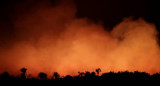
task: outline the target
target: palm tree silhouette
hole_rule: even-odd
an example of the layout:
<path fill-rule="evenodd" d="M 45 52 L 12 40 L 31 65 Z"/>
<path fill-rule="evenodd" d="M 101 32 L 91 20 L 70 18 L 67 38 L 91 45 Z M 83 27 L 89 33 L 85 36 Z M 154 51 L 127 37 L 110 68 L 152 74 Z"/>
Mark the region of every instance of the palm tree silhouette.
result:
<path fill-rule="evenodd" d="M 26 73 L 27 69 L 26 68 L 22 68 L 20 71 L 22 72 L 21 77 L 22 79 L 26 79 Z"/>

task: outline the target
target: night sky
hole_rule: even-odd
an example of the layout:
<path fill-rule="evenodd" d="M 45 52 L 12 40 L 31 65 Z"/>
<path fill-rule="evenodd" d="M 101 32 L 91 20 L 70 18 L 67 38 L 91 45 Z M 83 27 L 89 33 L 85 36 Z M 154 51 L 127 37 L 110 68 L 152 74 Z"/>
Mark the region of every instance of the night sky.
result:
<path fill-rule="evenodd" d="M 146 21 L 155 23 L 159 29 L 160 23 L 159 11 L 160 5 L 159 7 L 158 1 L 153 0 L 147 1 L 149 0 L 75 0 L 75 1 L 77 8 L 77 14 L 76 14 L 78 18 L 85 17 L 89 18 L 92 20 L 97 21 L 95 22 L 102 21 L 104 24 L 104 26 L 111 27 L 122 21 L 123 18 L 132 16 L 136 19 L 140 17 L 146 20 Z M 26 3 L 29 0 L 1 0 L 0 3 L 0 10 L 1 12 L 0 17 L 0 21 L 1 23 L 9 25 L 8 27 L 13 28 L 11 27 L 12 23 L 12 19 L 11 19 L 13 15 L 17 9 L 17 8 L 15 10 L 15 8 L 17 5 Z M 21 11 L 17 12 L 19 13 L 13 16 L 15 17 L 19 15 L 22 14 L 23 14 L 23 11 L 18 8 Z M 53 3 L 54 5 L 56 0 L 51 0 Z M 38 2 L 41 0 L 33 0 L 32 1 Z M 28 9 L 31 4 L 29 2 L 28 4 Z M 21 7 L 20 5 L 19 7 Z"/>
<path fill-rule="evenodd" d="M 105 26 L 107 26 L 111 27 L 120 22 L 124 17 L 128 17 L 133 16 L 135 19 L 141 17 L 149 22 L 152 22 L 157 24 L 157 26 L 158 26 L 160 22 L 159 11 L 159 7 L 158 3 L 152 0 L 149 1 L 145 0 L 76 0 L 76 2 L 78 9 L 77 16 L 80 17 L 87 17 L 96 21 L 103 21 Z"/>

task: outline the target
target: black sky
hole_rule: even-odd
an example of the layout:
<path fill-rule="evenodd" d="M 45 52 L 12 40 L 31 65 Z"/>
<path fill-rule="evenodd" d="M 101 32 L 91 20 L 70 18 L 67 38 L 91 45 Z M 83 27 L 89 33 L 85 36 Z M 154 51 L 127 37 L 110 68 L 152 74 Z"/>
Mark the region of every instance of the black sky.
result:
<path fill-rule="evenodd" d="M 156 24 L 158 31 L 160 31 L 160 21 L 159 10 L 160 6 L 159 5 L 157 0 L 157 2 L 152 0 L 149 1 L 145 0 L 75 0 L 76 5 L 78 10 L 76 16 L 80 18 L 82 17 L 86 17 L 97 22 L 101 21 L 102 22 L 103 22 L 105 27 L 107 27 L 111 28 L 122 21 L 123 18 L 132 16 L 136 19 L 140 17 L 144 19 L 148 22 L 152 22 L 152 23 Z M 12 27 L 12 21 L 13 15 L 15 19 L 16 17 L 17 16 L 24 13 L 22 11 L 18 13 L 20 14 L 16 15 L 14 13 L 16 10 L 14 8 L 17 4 L 26 3 L 25 1 L 29 1 L 27 0 L 0 0 L 0 38 L 2 42 L 2 39 L 12 39 L 13 36 L 12 35 L 14 31 L 14 30 Z M 41 1 L 39 0 L 35 0 L 36 2 Z M 50 0 L 54 2 L 55 0 Z M 29 9 L 28 7 L 27 11 Z"/>
<path fill-rule="evenodd" d="M 160 23 L 159 11 L 160 5 L 159 7 L 158 1 L 150 0 L 151 1 L 143 0 L 75 0 L 76 5 L 78 10 L 77 12 L 77 16 L 80 17 L 87 17 L 93 20 L 98 21 L 103 21 L 105 25 L 111 27 L 118 23 L 125 17 L 133 16 L 136 18 L 141 17 L 143 18 L 149 22 L 153 22 L 157 24 Z M 1 0 L 0 3 L 0 13 L 1 11 L 0 18 L 1 22 L 5 22 L 9 23 L 11 13 L 14 12 L 13 6 L 14 6 L 18 3 L 23 3 L 29 0 Z M 35 0 L 36 2 L 41 1 L 39 0 Z M 55 0 L 50 0 L 54 2 Z"/>
<path fill-rule="evenodd" d="M 77 16 L 80 17 L 88 17 L 93 20 L 98 21 L 100 20 L 104 22 L 105 26 L 107 26 L 112 27 L 118 23 L 125 17 L 133 16 L 133 17 L 137 18 L 141 17 L 145 19 L 146 21 L 156 23 L 157 25 L 160 24 L 159 10 L 160 6 L 159 5 L 156 1 L 150 0 L 151 1 L 143 0 L 76 0 L 77 6 L 78 7 L 78 11 Z"/>

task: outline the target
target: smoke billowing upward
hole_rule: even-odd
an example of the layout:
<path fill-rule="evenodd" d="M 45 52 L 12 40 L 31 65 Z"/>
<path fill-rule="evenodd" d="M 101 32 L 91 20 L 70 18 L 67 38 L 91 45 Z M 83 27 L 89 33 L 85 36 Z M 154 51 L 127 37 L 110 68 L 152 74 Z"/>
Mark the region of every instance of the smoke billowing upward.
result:
<path fill-rule="evenodd" d="M 124 70 L 133 71 L 137 70 L 139 71 L 143 71 L 151 73 L 160 72 L 160 51 L 159 46 L 157 42 L 157 37 L 158 33 L 154 24 L 148 23 L 141 18 L 137 20 L 132 20 L 132 18 L 126 18 L 120 23 L 113 28 L 110 32 L 106 31 L 102 24 L 98 24 L 86 18 L 76 18 L 76 6 L 72 0 L 63 0 L 59 2 L 53 2 L 56 4 L 51 4 L 50 0 L 43 2 L 30 1 L 24 4 L 15 6 L 16 11 L 15 11 L 12 17 L 13 32 L 11 37 L 0 41 L 5 41 L 8 43 L 0 47 L 0 72 L 8 71 L 16 75 L 20 68 L 24 67 L 28 68 L 28 73 L 35 74 L 43 71 L 49 74 L 51 74 L 56 71 L 63 75 L 68 74 L 74 75 L 79 71 L 93 71 L 97 68 L 102 68 L 103 72 L 112 71 L 126 71 Z M 9 27 L 4 25 L 4 29 Z"/>

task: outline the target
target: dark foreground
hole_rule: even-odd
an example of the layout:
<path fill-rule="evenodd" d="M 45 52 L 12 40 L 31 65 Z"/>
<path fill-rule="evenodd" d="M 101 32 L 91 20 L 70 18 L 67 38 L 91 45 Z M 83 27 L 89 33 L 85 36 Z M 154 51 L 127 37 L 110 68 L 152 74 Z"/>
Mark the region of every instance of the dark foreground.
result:
<path fill-rule="evenodd" d="M 96 72 L 78 72 L 78 75 L 76 76 L 72 76 L 68 75 L 64 76 L 60 76 L 57 72 L 54 72 L 52 77 L 48 78 L 46 73 L 41 72 L 41 73 L 38 74 L 37 78 L 33 77 L 29 74 L 28 76 L 26 73 L 27 69 L 26 68 L 22 68 L 20 71 L 22 72 L 20 75 L 15 77 L 10 75 L 8 72 L 5 72 L 0 75 L 0 79 L 1 81 L 4 80 L 13 80 L 30 81 L 37 81 L 41 80 L 46 81 L 56 81 L 73 80 L 126 80 L 124 81 L 129 80 L 160 80 L 160 73 L 158 73 L 151 75 L 145 72 L 137 72 L 139 71 L 131 72 L 126 71 L 122 72 L 120 72 L 114 73 L 116 72 L 111 72 L 100 74 L 101 70 L 100 68 L 96 69 Z"/>

